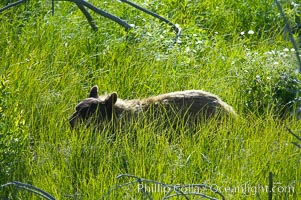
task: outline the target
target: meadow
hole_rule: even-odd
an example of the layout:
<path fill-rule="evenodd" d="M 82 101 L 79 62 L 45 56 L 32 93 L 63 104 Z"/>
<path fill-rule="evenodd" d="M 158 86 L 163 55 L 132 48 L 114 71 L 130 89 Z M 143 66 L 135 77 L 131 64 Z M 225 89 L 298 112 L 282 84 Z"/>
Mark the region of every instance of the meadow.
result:
<path fill-rule="evenodd" d="M 273 174 L 274 190 L 273 199 L 298 199 L 301 195 L 301 148 L 291 143 L 299 141 L 286 128 L 290 129 L 301 136 L 300 109 L 300 76 L 295 51 L 287 35 L 284 21 L 273 1 L 259 0 L 228 1 L 224 0 L 134 0 L 140 5 L 165 17 L 182 28 L 181 36 L 174 45 L 175 34 L 169 26 L 140 11 L 118 1 L 103 1 L 89 0 L 92 4 L 119 17 L 135 27 L 128 31 L 110 20 L 91 12 L 99 31 L 93 31 L 80 11 L 73 2 L 55 1 L 55 14 L 51 14 L 51 1 L 41 0 L 27 2 L 0 13 L 0 185 L 15 181 L 31 184 L 47 192 L 57 199 L 143 199 L 138 184 L 116 190 L 109 195 L 104 196 L 110 188 L 136 179 L 115 177 L 120 174 L 130 174 L 143 178 L 173 185 L 186 184 L 206 184 L 218 189 L 226 199 L 268 199 L 268 193 L 265 189 L 269 184 L 269 172 Z M 194 89 L 204 90 L 218 95 L 235 109 L 239 117 L 231 122 L 225 121 L 218 125 L 215 120 L 200 123 L 193 130 L 179 122 L 176 129 L 164 126 L 165 122 L 160 120 L 150 121 L 139 120 L 120 126 L 113 137 L 109 128 L 97 132 L 84 127 L 76 131 L 70 129 L 68 119 L 78 102 L 85 98 L 93 85 L 98 85 L 101 95 L 115 90 L 122 99 L 141 98 L 179 90 Z M 0 199 L 42 199 L 34 194 L 11 186 L 0 188 Z M 298 16 L 301 8 L 283 0 L 282 5 L 298 39 Z M 154 183 L 147 183 L 146 187 L 150 192 L 153 199 L 164 198 L 164 191 L 154 188 Z M 207 195 L 221 199 L 214 192 L 202 191 Z M 3 0 L 0 7 L 5 5 Z"/>

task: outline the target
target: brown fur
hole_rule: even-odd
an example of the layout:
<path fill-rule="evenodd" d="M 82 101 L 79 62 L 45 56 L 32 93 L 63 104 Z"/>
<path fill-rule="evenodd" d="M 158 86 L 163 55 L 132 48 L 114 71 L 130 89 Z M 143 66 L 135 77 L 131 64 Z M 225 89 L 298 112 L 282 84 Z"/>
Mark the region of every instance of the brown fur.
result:
<path fill-rule="evenodd" d="M 76 110 L 69 119 L 72 128 L 81 122 L 86 122 L 93 119 L 100 125 L 105 121 L 110 121 L 114 119 L 119 119 L 123 117 L 136 117 L 140 113 L 145 113 L 149 111 L 153 108 L 154 114 L 159 114 L 163 109 L 168 115 L 173 114 L 184 118 L 187 116 L 194 116 L 200 119 L 207 119 L 214 115 L 221 113 L 222 114 L 236 116 L 235 112 L 231 106 L 224 102 L 217 96 L 208 92 L 197 90 L 191 90 L 181 91 L 163 94 L 139 100 L 138 99 L 130 100 L 124 100 L 117 98 L 117 93 L 114 92 L 110 94 L 102 96 L 98 96 L 98 86 L 93 86 L 88 97 L 82 101 L 76 106 Z"/>

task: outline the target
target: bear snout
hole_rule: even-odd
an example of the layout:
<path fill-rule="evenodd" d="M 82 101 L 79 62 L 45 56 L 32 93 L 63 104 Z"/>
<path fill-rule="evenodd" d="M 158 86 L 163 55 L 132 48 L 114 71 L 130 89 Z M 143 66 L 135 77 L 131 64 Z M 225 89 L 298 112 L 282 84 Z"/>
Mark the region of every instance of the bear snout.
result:
<path fill-rule="evenodd" d="M 69 117 L 69 121 L 71 129 L 73 129 L 78 123 L 79 114 L 80 113 L 76 112 L 74 113 Z"/>

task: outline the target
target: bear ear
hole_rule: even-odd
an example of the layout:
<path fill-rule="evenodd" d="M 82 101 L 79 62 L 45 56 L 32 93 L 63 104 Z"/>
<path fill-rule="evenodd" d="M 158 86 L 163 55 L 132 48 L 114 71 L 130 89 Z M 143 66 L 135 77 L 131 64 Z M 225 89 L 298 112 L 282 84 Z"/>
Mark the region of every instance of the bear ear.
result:
<path fill-rule="evenodd" d="M 98 98 L 99 97 L 98 94 L 98 87 L 97 86 L 93 86 L 91 89 L 88 97 L 90 98 L 90 97 L 94 98 Z"/>
<path fill-rule="evenodd" d="M 117 99 L 118 97 L 116 92 L 114 92 L 108 95 L 107 96 L 105 100 L 105 104 L 111 106 L 113 106 L 117 101 Z"/>

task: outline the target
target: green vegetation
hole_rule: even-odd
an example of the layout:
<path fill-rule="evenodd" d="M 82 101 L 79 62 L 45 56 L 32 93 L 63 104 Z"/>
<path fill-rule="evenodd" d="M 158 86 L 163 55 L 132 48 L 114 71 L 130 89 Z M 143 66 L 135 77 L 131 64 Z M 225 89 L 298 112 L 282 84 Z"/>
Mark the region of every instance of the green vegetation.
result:
<path fill-rule="evenodd" d="M 116 175 L 125 173 L 170 184 L 193 184 L 202 183 L 218 186 L 226 199 L 268 199 L 267 191 L 254 191 L 257 186 L 267 186 L 269 172 L 273 172 L 273 178 L 276 188 L 273 194 L 277 199 L 297 199 L 301 191 L 300 149 L 290 143 L 296 139 L 285 129 L 285 125 L 300 135 L 301 125 L 296 110 L 300 109 L 300 75 L 294 72 L 299 67 L 292 47 L 283 30 L 284 24 L 273 1 L 251 0 L 238 1 L 230 0 L 164 0 L 134 1 L 178 24 L 184 30 L 179 42 L 173 46 L 174 34 L 168 26 L 137 10 L 117 1 L 103 1 L 89 0 L 92 4 L 116 15 L 137 27 L 127 32 L 117 24 L 93 13 L 99 32 L 93 32 L 83 15 L 72 2 L 55 2 L 55 15 L 51 16 L 51 1 L 31 1 L 0 13 L 0 185 L 16 180 L 39 187 L 58 199 L 67 199 L 71 197 L 82 199 L 100 199 L 112 186 L 129 181 L 127 179 L 117 180 Z M 212 92 L 234 107 L 239 115 L 238 119 L 230 123 L 224 122 L 218 125 L 214 120 L 199 124 L 196 129 L 190 130 L 180 124 L 176 129 L 169 129 L 159 120 L 155 122 L 146 121 L 132 122 L 117 129 L 113 140 L 108 129 L 104 129 L 100 133 L 84 128 L 76 132 L 69 129 L 68 117 L 73 111 L 76 104 L 85 97 L 93 85 L 98 85 L 101 93 L 116 91 L 122 99 L 138 98 L 185 89 L 200 89 Z M 0 197 L 12 199 L 41 199 L 33 194 L 23 191 L 15 193 L 12 187 L 0 188 Z M 136 186 L 111 193 L 111 199 L 120 199 L 123 195 L 128 199 L 142 198 Z M 282 3 L 283 7 L 293 26 L 296 12 L 288 3 Z M 163 196 L 162 192 L 154 192 L 152 196 L 156 199 Z M 242 191 L 242 186 L 248 190 Z"/>

